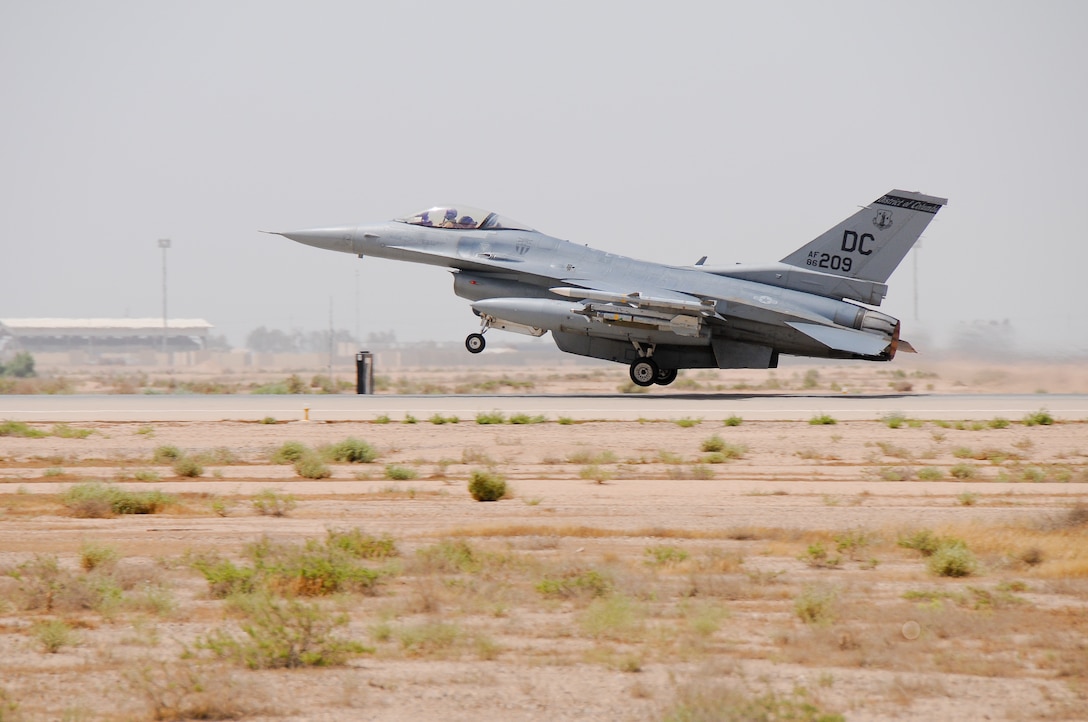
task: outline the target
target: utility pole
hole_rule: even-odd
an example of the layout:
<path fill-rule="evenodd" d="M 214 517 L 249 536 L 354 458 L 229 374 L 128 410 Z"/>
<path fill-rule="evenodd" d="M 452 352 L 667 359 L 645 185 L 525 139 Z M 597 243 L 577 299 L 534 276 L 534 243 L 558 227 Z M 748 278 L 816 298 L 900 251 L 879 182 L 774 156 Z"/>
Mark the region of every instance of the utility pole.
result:
<path fill-rule="evenodd" d="M 162 249 L 162 312 L 163 316 L 162 339 L 162 350 L 163 354 L 167 354 L 168 332 L 167 291 L 167 251 L 171 246 L 171 239 L 158 239 L 158 247 Z"/>

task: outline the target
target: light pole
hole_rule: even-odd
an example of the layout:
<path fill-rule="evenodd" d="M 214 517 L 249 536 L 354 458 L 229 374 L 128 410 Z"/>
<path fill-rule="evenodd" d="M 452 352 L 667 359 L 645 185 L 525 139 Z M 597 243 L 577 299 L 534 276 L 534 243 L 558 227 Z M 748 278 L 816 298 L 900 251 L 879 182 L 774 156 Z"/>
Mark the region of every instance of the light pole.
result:
<path fill-rule="evenodd" d="M 171 246 L 171 239 L 158 239 L 158 247 L 162 249 L 162 301 L 163 317 L 162 340 L 162 351 L 165 355 L 167 351 L 168 332 L 167 299 L 167 251 Z"/>

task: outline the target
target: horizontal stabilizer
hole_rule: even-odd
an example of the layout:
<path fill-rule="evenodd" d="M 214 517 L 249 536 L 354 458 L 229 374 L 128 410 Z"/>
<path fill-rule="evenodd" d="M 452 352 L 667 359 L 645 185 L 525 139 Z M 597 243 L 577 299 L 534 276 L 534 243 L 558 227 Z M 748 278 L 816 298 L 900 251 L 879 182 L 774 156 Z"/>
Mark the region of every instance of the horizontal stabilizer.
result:
<path fill-rule="evenodd" d="M 866 356 L 878 356 L 886 350 L 890 343 L 888 339 L 868 333 L 851 329 L 798 322 L 786 322 L 789 326 L 814 339 L 831 349 Z"/>

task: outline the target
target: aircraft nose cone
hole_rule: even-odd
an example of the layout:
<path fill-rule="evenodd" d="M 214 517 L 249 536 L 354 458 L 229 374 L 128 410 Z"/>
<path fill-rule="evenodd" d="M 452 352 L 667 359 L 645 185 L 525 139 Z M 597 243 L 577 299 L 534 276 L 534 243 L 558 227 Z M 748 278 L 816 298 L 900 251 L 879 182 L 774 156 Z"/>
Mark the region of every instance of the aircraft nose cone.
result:
<path fill-rule="evenodd" d="M 355 226 L 341 226 L 324 228 L 307 229 L 285 232 L 276 232 L 276 234 L 306 245 L 328 250 L 353 253 L 353 238 L 355 230 Z"/>

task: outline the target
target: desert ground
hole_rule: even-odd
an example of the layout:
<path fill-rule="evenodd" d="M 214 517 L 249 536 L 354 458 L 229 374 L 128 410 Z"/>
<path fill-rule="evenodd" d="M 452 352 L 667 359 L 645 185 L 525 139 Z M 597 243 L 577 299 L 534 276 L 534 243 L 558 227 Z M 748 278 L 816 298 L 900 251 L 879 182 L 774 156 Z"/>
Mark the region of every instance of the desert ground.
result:
<path fill-rule="evenodd" d="M 478 416 L 405 419 L 391 396 L 389 419 L 332 423 L 296 421 L 5 423 L 0 435 L 0 719 L 477 720 L 747 720 L 1085 719 L 1088 706 L 1088 420 L 1049 415 L 1041 392 L 1038 412 L 1021 418 L 994 418 L 768 421 L 729 417 L 574 420 L 490 413 L 484 399 Z M 1054 374 L 988 369 L 878 371 L 822 367 L 767 374 L 691 375 L 692 392 L 744 385 L 863 394 L 911 383 L 915 390 L 1078 392 L 1083 373 L 1074 366 Z M 550 382 L 614 393 L 622 376 L 549 379 L 505 373 L 543 393 Z M 470 385 L 472 375 L 420 370 L 388 379 L 388 390 L 408 384 Z M 476 502 L 469 490 L 472 479 L 506 482 L 504 499 Z"/>

